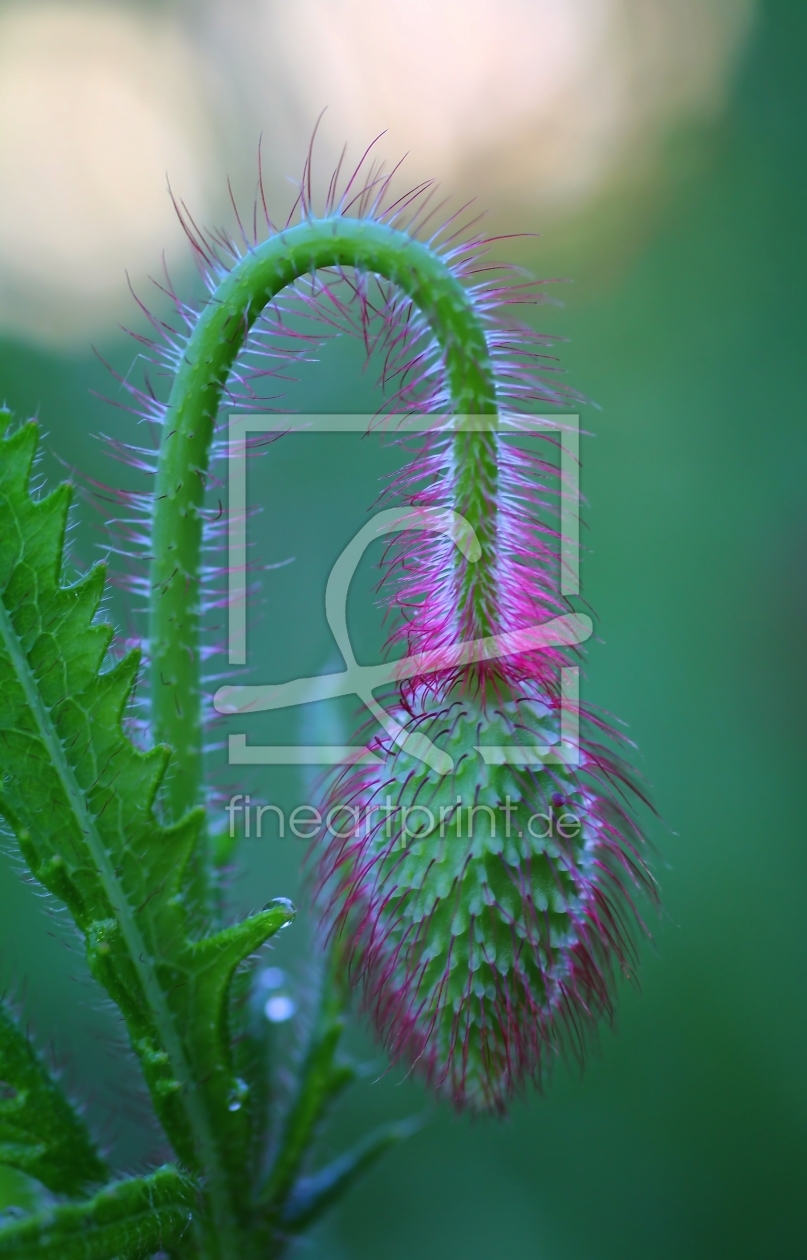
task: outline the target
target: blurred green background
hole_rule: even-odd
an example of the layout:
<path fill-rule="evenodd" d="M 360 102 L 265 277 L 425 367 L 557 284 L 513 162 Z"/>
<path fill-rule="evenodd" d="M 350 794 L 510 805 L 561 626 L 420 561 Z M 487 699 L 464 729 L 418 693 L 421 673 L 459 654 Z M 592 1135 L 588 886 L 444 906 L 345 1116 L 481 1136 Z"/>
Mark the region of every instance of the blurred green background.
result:
<path fill-rule="evenodd" d="M 622 171 L 566 215 L 552 215 L 541 239 L 513 246 L 509 255 L 541 275 L 573 275 L 560 306 L 536 312 L 537 324 L 570 339 L 561 354 L 571 382 L 601 407 L 585 409 L 583 467 L 587 530 L 583 593 L 599 614 L 599 639 L 590 653 L 586 696 L 624 719 L 663 822 L 651 826 L 665 908 L 642 955 L 641 990 L 622 989 L 615 1030 L 606 1029 L 583 1074 L 559 1066 L 544 1096 L 518 1101 L 507 1122 L 468 1122 L 430 1105 L 417 1085 L 389 1072 L 359 1029 L 355 1043 L 376 1068 L 342 1105 L 330 1134 L 334 1148 L 381 1118 L 429 1109 L 430 1124 L 378 1167 L 318 1234 L 307 1254 L 326 1260 L 473 1259 L 495 1255 L 553 1260 L 663 1260 L 784 1257 L 807 1255 L 807 1057 L 804 665 L 807 435 L 803 417 L 805 249 L 807 214 L 807 8 L 800 0 L 763 2 L 731 75 L 724 107 L 709 118 L 664 127 L 650 169 Z M 321 608 L 324 576 L 396 458 L 368 440 L 299 438 L 279 443 L 254 477 L 266 509 L 254 538 L 262 561 L 295 560 L 267 576 L 258 677 L 279 680 L 336 664 Z M 39 1038 L 56 1043 L 72 1088 L 89 1099 L 92 1120 L 126 1167 L 139 1168 L 157 1149 L 115 1019 L 89 981 L 77 947 L 5 859 L 0 866 L 0 977 L 19 996 Z M 0 393 L 20 416 L 37 414 L 48 437 L 42 473 L 56 479 L 63 461 L 103 480 L 136 485 L 136 475 L 111 463 L 93 433 L 133 434 L 133 421 L 91 394 L 121 394 L 89 349 L 18 330 L 0 342 Z M 288 394 L 290 409 L 369 410 L 377 399 L 355 347 L 331 345 Z M 302 844 L 245 842 L 235 896 L 246 907 L 295 890 Z M 305 798 L 306 784 L 290 775 L 241 777 L 215 757 L 216 781 L 246 783 L 256 798 L 290 804 Z M 361 660 L 377 659 L 380 625 L 369 605 L 370 567 L 358 579 L 350 610 Z M 307 928 L 302 923 L 275 954 L 305 997 Z M 87 564 L 104 534 L 87 506 L 73 536 L 76 561 Z M 94 341 L 115 367 L 126 371 L 134 352 L 122 335 L 95 334 Z M 0 1168 L 0 1197 L 19 1202 L 25 1189 Z M 522 228 L 542 228 L 542 216 L 521 206 Z M 110 607 L 123 631 L 129 627 L 117 597 Z M 277 1030 L 281 1051 L 295 1035 L 287 1025 Z M 497 193 L 500 219 L 508 216 L 506 191 Z"/>

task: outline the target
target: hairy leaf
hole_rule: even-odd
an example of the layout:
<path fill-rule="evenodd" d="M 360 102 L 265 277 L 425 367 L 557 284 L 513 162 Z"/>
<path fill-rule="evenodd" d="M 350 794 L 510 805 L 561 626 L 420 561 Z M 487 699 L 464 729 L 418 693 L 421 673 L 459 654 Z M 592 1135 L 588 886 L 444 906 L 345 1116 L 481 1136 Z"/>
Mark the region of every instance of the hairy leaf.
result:
<path fill-rule="evenodd" d="M 100 566 L 71 586 L 61 584 L 63 542 L 71 491 L 66 485 L 36 502 L 27 489 L 37 442 L 37 427 L 31 422 L 0 441 L 0 813 L 11 826 L 33 875 L 66 904 L 85 939 L 89 968 L 121 1009 L 161 1121 L 184 1165 L 203 1174 L 213 1213 L 225 1233 L 249 1191 L 245 1169 L 250 1142 L 251 1112 L 233 1068 L 227 1015 L 229 988 L 237 967 L 293 916 L 289 903 L 273 904 L 233 927 L 199 938 L 188 905 L 184 874 L 199 842 L 201 810 L 170 826 L 161 825 L 154 804 L 169 756 L 167 748 L 139 751 L 123 733 L 121 720 L 139 669 L 137 652 L 105 667 L 112 627 L 96 620 L 105 575 Z M 9 413 L 0 413 L 0 434 L 8 429 Z"/>
<path fill-rule="evenodd" d="M 313 1174 L 299 1179 L 285 1202 L 280 1219 L 281 1226 L 290 1233 L 298 1233 L 307 1228 L 345 1194 L 364 1172 L 368 1170 L 387 1149 L 409 1136 L 419 1127 L 415 1120 L 388 1124 L 371 1133 L 351 1150 Z"/>
<path fill-rule="evenodd" d="M 343 1003 L 338 991 L 333 968 L 329 967 L 323 979 L 319 1008 L 298 1078 L 297 1089 L 284 1121 L 279 1144 L 267 1182 L 261 1194 L 261 1202 L 276 1213 L 281 1209 L 316 1135 L 317 1130 L 329 1105 L 355 1078 L 356 1072 L 352 1065 L 336 1058 L 344 1027 Z"/>
<path fill-rule="evenodd" d="M 4 1004 L 0 1002 L 0 1163 L 12 1166 L 41 1182 L 55 1193 L 76 1197 L 108 1179 L 108 1169 L 98 1153 L 87 1129 L 23 1031 L 19 1028 Z"/>
<path fill-rule="evenodd" d="M 361 1176 L 389 1147 L 413 1133 L 419 1125 L 416 1120 L 387 1125 L 370 1134 L 354 1148 L 311 1175 L 300 1174 L 331 1102 L 357 1077 L 352 1064 L 339 1059 L 338 1052 L 344 1025 L 344 984 L 339 982 L 339 956 L 333 954 L 323 976 L 319 1008 L 298 1077 L 297 1089 L 283 1123 L 277 1150 L 261 1198 L 267 1220 L 283 1235 L 296 1234 L 304 1230 L 340 1199 Z"/>
<path fill-rule="evenodd" d="M 0 1256 L 34 1260 L 143 1260 L 160 1250 L 172 1248 L 189 1230 L 197 1193 L 192 1183 L 172 1168 L 164 1168 L 145 1178 L 125 1180 L 113 1184 L 86 1202 L 58 1206 L 0 1229 Z"/>

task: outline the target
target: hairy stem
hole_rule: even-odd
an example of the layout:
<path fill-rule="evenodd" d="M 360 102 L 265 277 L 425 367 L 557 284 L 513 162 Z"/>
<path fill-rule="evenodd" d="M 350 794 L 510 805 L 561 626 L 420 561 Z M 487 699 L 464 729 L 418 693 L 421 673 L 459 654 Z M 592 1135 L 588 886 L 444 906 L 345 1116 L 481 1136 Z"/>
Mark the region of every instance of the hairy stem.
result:
<path fill-rule="evenodd" d="M 222 281 L 191 333 L 171 393 L 163 430 L 154 507 L 150 639 L 153 675 L 153 728 L 155 740 L 167 742 L 175 752 L 165 805 L 176 819 L 198 802 L 202 783 L 202 744 L 199 654 L 199 574 L 202 533 L 201 507 L 215 420 L 227 379 L 251 326 L 271 299 L 300 277 L 324 267 L 349 266 L 381 276 L 399 286 L 423 313 L 442 348 L 454 415 L 490 416 L 496 413 L 495 385 L 483 327 L 471 297 L 444 260 L 427 245 L 382 223 L 335 216 L 306 221 L 273 236 L 248 252 Z M 473 582 L 460 592 L 461 618 L 478 633 L 489 633 L 494 623 L 490 585 L 494 566 L 494 522 L 490 509 L 496 476 L 496 433 L 468 430 L 459 431 L 454 446 L 457 510 L 467 517 L 480 539 L 483 554 Z"/>

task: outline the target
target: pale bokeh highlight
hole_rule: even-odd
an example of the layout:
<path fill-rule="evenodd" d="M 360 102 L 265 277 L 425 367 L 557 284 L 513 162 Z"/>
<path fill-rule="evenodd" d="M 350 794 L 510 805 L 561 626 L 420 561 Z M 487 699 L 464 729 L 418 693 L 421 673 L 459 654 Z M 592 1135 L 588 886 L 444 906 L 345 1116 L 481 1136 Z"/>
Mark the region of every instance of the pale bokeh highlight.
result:
<path fill-rule="evenodd" d="M 324 145 L 335 157 L 347 137 L 354 143 L 386 129 L 385 150 L 396 157 L 409 149 L 408 169 L 414 177 L 437 175 L 443 185 L 459 184 L 480 194 L 488 205 L 512 196 L 548 207 L 567 206 L 593 190 L 626 160 L 642 160 L 664 130 L 685 119 L 713 115 L 720 107 L 754 10 L 751 0 L 406 0 L 297 0 L 292 4 L 269 0 L 246 0 L 259 36 L 250 41 L 252 59 L 265 67 L 264 86 L 258 88 L 291 152 L 299 151 L 315 116 L 327 105 L 321 129 Z M 272 82 L 293 101 L 273 99 Z"/>
<path fill-rule="evenodd" d="M 166 188 L 166 172 L 179 193 L 204 214 L 207 170 L 212 152 L 198 65 L 177 27 L 145 21 L 114 6 L 27 3 L 0 11 L 0 302 L 0 325 L 45 340 L 84 340 L 121 313 L 126 293 L 126 267 L 141 284 L 148 268 L 158 271 L 162 248 L 177 241 L 180 233 Z"/>
<path fill-rule="evenodd" d="M 273 209 L 290 205 L 317 115 L 326 107 L 317 141 L 316 172 L 323 187 L 346 140 L 353 161 L 375 134 L 388 131 L 378 149 L 393 163 L 408 150 L 405 180 L 436 177 L 448 192 L 477 197 L 497 227 L 544 228 L 558 215 L 576 214 L 625 172 L 654 162 L 663 137 L 682 122 L 713 117 L 723 105 L 753 16 L 754 0 L 382 0 L 199 0 L 170 9 L 90 2 L 16 2 L 0 6 L 0 328 L 55 344 L 82 345 L 131 313 L 124 272 L 143 290 L 146 274 L 159 274 L 163 248 L 178 271 L 187 255 L 166 189 L 166 175 L 201 223 L 232 219 L 226 205 L 227 175 L 248 204 L 254 192 L 258 138 L 263 135 L 264 172 Z"/>

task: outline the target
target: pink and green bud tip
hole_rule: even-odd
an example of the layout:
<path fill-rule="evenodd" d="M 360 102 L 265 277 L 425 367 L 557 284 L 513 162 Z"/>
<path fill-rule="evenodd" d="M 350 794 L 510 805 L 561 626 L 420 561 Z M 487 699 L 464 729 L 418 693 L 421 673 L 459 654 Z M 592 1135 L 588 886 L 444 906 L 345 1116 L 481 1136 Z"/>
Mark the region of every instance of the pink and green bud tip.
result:
<path fill-rule="evenodd" d="M 452 757 L 454 771 L 443 776 L 385 737 L 370 741 L 382 764 L 354 769 L 339 781 L 329 803 L 332 837 L 319 859 L 322 901 L 332 928 L 347 940 L 352 974 L 362 987 L 365 1003 L 394 1058 L 410 1064 L 458 1108 L 501 1111 L 525 1079 L 540 1079 L 545 1063 L 564 1047 L 580 1053 L 588 1025 L 611 1010 L 610 988 L 614 968 L 630 973 L 630 891 L 648 880 L 638 852 L 641 837 L 624 809 L 596 784 L 611 768 L 591 753 L 580 768 L 561 765 L 513 766 L 501 755 L 486 763 L 479 748 L 550 744 L 559 739 L 557 705 L 541 686 L 523 678 L 505 694 L 481 693 L 467 678 L 454 680 L 441 695 L 422 687 L 396 714 L 402 726 L 431 740 Z"/>

